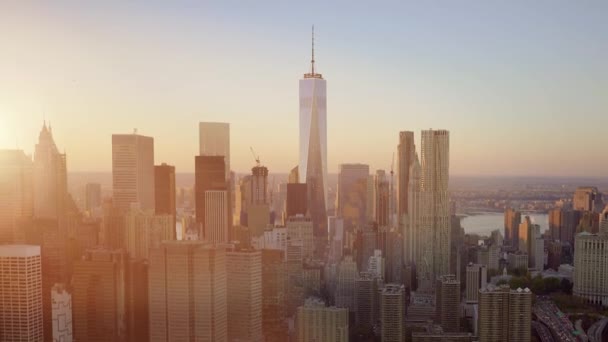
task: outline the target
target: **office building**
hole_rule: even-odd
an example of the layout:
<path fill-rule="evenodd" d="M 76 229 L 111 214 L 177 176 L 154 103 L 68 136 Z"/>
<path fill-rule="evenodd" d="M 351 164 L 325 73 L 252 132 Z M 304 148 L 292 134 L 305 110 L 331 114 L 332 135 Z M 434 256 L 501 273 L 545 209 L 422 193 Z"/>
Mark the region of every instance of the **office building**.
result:
<path fill-rule="evenodd" d="M 382 254 L 382 250 L 376 249 L 373 254 L 368 260 L 367 271 L 371 273 L 378 278 L 385 279 L 385 259 Z"/>
<path fill-rule="evenodd" d="M 315 73 L 314 46 L 314 34 L 310 74 L 306 73 L 299 83 L 299 102 L 300 106 L 299 115 L 299 163 L 298 167 L 299 181 L 308 185 L 308 206 L 315 230 L 315 236 L 320 238 L 325 237 L 327 233 L 325 229 L 327 212 L 327 121 L 326 100 L 326 83 L 321 74 Z"/>
<path fill-rule="evenodd" d="M 423 240 L 429 235 L 428 232 L 422 230 L 422 204 L 421 167 L 416 152 L 408 173 L 409 178 L 408 183 L 408 206 L 407 213 L 401 217 L 402 221 L 403 236 L 404 240 L 403 247 L 403 254 L 404 264 L 409 265 L 418 265 L 423 266 L 429 263 L 423 261 L 423 251 L 421 246 L 429 244 Z M 424 274 L 428 267 L 421 267 L 421 273 Z"/>
<path fill-rule="evenodd" d="M 604 208 L 603 206 L 602 195 L 599 191 L 597 187 L 580 187 L 576 189 L 573 198 L 573 209 L 579 211 L 600 212 Z"/>
<path fill-rule="evenodd" d="M 591 303 L 608 307 L 608 234 L 603 233 L 595 234 L 584 232 L 576 235 L 574 253 L 574 265 L 573 294 Z"/>
<path fill-rule="evenodd" d="M 206 205 L 205 207 L 206 192 L 210 190 L 222 190 L 226 191 L 225 166 L 224 156 L 195 156 L 195 194 L 196 220 L 199 227 L 199 237 L 205 237 L 205 222 Z"/>
<path fill-rule="evenodd" d="M 0 250 L 0 301 L 1 305 L 0 322 L 0 341 L 28 341 L 35 342 L 43 340 L 43 314 L 42 291 L 41 260 L 40 246 L 30 245 L 1 245 Z"/>
<path fill-rule="evenodd" d="M 286 218 L 298 215 L 306 216 L 308 212 L 307 193 L 307 185 L 304 183 L 288 183 L 287 186 L 286 213 Z"/>
<path fill-rule="evenodd" d="M 101 185 L 98 183 L 87 183 L 85 186 L 85 209 L 90 212 L 93 210 L 101 207 L 102 203 Z"/>
<path fill-rule="evenodd" d="M 248 250 L 233 250 L 226 253 L 227 280 L 227 297 L 228 339 L 231 341 L 263 341 L 262 326 L 262 255 L 261 251 Z"/>
<path fill-rule="evenodd" d="M 335 306 L 342 308 L 347 308 L 350 312 L 354 312 L 356 307 L 355 296 L 355 281 L 358 276 L 357 264 L 353 259 L 351 255 L 347 255 L 338 265 L 337 274 L 337 278 L 335 294 Z"/>
<path fill-rule="evenodd" d="M 13 243 L 16 241 L 17 229 L 17 222 L 23 218 L 30 218 L 34 215 L 33 165 L 31 158 L 25 155 L 24 151 L 18 150 L 0 150 L 0 243 Z"/>
<path fill-rule="evenodd" d="M 296 216 L 288 219 L 286 226 L 287 228 L 287 238 L 293 242 L 300 241 L 302 244 L 302 251 L 304 259 L 308 258 L 312 258 L 314 250 L 313 223 L 309 218 L 300 216 Z"/>
<path fill-rule="evenodd" d="M 404 225 L 403 219 L 404 215 L 408 215 L 410 206 L 409 202 L 410 184 L 410 174 L 411 168 L 417 158 L 414 137 L 414 132 L 408 131 L 401 131 L 399 134 L 399 143 L 397 149 L 397 213 L 399 221 Z"/>
<path fill-rule="evenodd" d="M 214 243 L 226 243 L 230 241 L 229 230 L 229 200 L 227 191 L 223 190 L 207 190 L 205 193 L 205 210 L 204 233 L 203 240 Z"/>
<path fill-rule="evenodd" d="M 484 265 L 490 270 L 498 270 L 499 264 L 499 255 L 500 251 L 498 246 L 494 244 L 483 246 L 479 246 L 477 250 L 477 263 Z"/>
<path fill-rule="evenodd" d="M 517 247 L 519 244 L 519 227 L 521 223 L 521 212 L 517 211 L 512 208 L 506 208 L 504 215 L 504 234 L 505 245 L 510 246 Z"/>
<path fill-rule="evenodd" d="M 442 327 L 445 332 L 458 332 L 460 329 L 460 318 L 459 314 L 460 300 L 460 283 L 454 275 L 443 275 L 438 278 L 436 282 L 436 322 Z"/>
<path fill-rule="evenodd" d="M 360 272 L 358 276 L 355 280 L 355 306 L 356 304 L 355 314 L 357 325 L 363 326 L 369 328 L 374 326 L 377 322 L 379 318 L 379 290 L 382 286 L 382 280 L 376 277 L 372 273 L 366 272 Z"/>
<path fill-rule="evenodd" d="M 199 122 L 199 156 L 210 156 L 223 157 L 225 178 L 227 181 L 230 177 L 230 127 L 229 123 L 209 122 Z"/>
<path fill-rule="evenodd" d="M 344 219 L 346 229 L 352 229 L 355 227 L 365 225 L 367 222 L 366 216 L 367 194 L 367 184 L 369 173 L 369 166 L 365 164 L 339 164 L 337 196 L 337 203 L 336 214 Z"/>
<path fill-rule="evenodd" d="M 344 248 L 344 240 L 345 236 L 344 225 L 344 221 L 341 217 L 331 216 L 328 219 L 329 258 L 330 262 L 337 263 L 342 259 Z"/>
<path fill-rule="evenodd" d="M 267 341 L 280 341 L 287 340 L 287 326 L 285 322 L 285 305 L 286 285 L 285 266 L 284 262 L 285 252 L 281 250 L 261 249 L 262 261 L 262 329 L 264 336 Z"/>
<path fill-rule="evenodd" d="M 148 281 L 148 259 L 128 259 L 126 263 L 125 280 L 125 304 L 126 336 L 126 341 L 132 342 L 149 341 L 149 330 Z"/>
<path fill-rule="evenodd" d="M 431 245 L 422 245 L 423 250 L 426 255 L 425 260 L 431 266 L 430 279 L 434 279 L 440 275 L 448 274 L 449 270 L 450 242 L 450 212 L 448 186 L 449 180 L 449 132 L 445 130 L 423 130 L 421 144 L 421 175 L 422 197 L 423 201 L 422 214 L 423 229 L 430 234 L 430 238 L 425 240 Z"/>
<path fill-rule="evenodd" d="M 380 313 L 381 335 L 381 341 L 386 342 L 400 342 L 404 341 L 405 335 L 405 289 L 403 285 L 393 284 L 387 284 L 382 288 L 380 296 Z"/>
<path fill-rule="evenodd" d="M 186 340 L 227 341 L 227 289 L 226 256 L 225 249 L 197 241 L 173 241 L 163 243 L 160 249 L 150 250 L 149 269 L 149 297 L 150 341 L 179 341 Z"/>
<path fill-rule="evenodd" d="M 157 215 L 136 209 L 131 209 L 125 217 L 125 249 L 131 259 L 147 259 L 149 255 L 149 250 L 153 248 L 159 248 L 162 242 L 168 240 L 175 240 L 174 218 L 171 214 Z"/>
<path fill-rule="evenodd" d="M 488 281 L 487 274 L 487 268 L 485 265 L 469 263 L 466 268 L 466 303 L 478 303 L 478 298 L 479 290 L 483 288 L 487 285 Z"/>
<path fill-rule="evenodd" d="M 112 161 L 113 195 L 114 205 L 123 212 L 128 211 L 133 204 L 137 205 L 143 210 L 149 210 L 154 211 L 155 207 L 154 164 L 154 139 L 150 137 L 139 135 L 136 132 L 132 134 L 116 134 L 112 135 Z"/>
<path fill-rule="evenodd" d="M 125 293 L 125 279 L 126 255 L 120 250 L 99 249 L 87 250 L 81 259 L 74 262 L 72 285 L 72 290 L 74 340 L 79 341 L 103 342 L 108 341 L 122 341 L 126 336 L 126 329 L 125 312 L 126 308 Z"/>
<path fill-rule="evenodd" d="M 59 342 L 73 342 L 72 309 L 72 297 L 63 284 L 55 284 L 52 289 L 51 295 L 52 301 L 52 340 Z"/>
<path fill-rule="evenodd" d="M 480 290 L 479 296 L 478 335 L 480 342 L 499 341 L 517 341 L 519 342 L 530 341 L 531 337 L 531 317 L 532 294 L 528 288 L 524 289 L 510 290 L 506 284 L 498 287 L 489 285 L 485 288 Z"/>
<path fill-rule="evenodd" d="M 508 264 L 508 268 L 511 270 L 520 270 L 527 271 L 529 262 L 529 257 L 527 253 L 523 253 L 519 251 L 513 253 L 509 253 L 507 257 Z"/>
<path fill-rule="evenodd" d="M 388 227 L 389 223 L 390 215 L 390 192 L 389 181 L 384 170 L 377 170 L 374 179 L 374 205 L 375 221 L 379 227 Z"/>
<path fill-rule="evenodd" d="M 348 310 L 343 308 L 327 307 L 323 301 L 317 298 L 308 298 L 303 306 L 298 307 L 296 318 L 297 342 L 323 341 L 344 342 L 349 341 L 349 321 Z"/>
<path fill-rule="evenodd" d="M 155 210 L 156 214 L 165 215 L 171 215 L 176 219 L 176 190 L 175 171 L 175 167 L 164 163 L 160 165 L 155 165 Z"/>

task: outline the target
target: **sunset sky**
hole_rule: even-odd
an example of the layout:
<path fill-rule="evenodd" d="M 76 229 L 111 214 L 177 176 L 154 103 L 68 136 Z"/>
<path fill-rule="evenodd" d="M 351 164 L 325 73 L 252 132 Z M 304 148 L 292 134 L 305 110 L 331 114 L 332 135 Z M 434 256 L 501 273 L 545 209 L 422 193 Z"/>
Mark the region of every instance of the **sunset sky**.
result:
<path fill-rule="evenodd" d="M 328 82 L 328 142 L 329 172 L 336 172 L 340 163 L 354 162 L 369 163 L 372 169 L 389 168 L 400 130 L 415 130 L 418 149 L 421 129 L 449 129 L 451 136 L 451 174 L 464 175 L 608 176 L 608 1 L 487 1 L 403 2 L 302 1 L 182 2 L 37 2 L 8 1 L 0 3 L 0 148 L 21 148 L 31 154 L 44 118 L 52 123 L 56 143 L 67 152 L 69 171 L 111 171 L 111 134 L 133 132 L 155 137 L 156 162 L 174 164 L 179 172 L 192 172 L 198 148 L 198 121 L 219 121 L 231 123 L 231 164 L 236 171 L 245 172 L 255 163 L 248 148 L 252 146 L 272 172 L 286 172 L 298 163 L 298 80 L 310 69 L 310 25 L 316 25 L 316 67 Z"/>

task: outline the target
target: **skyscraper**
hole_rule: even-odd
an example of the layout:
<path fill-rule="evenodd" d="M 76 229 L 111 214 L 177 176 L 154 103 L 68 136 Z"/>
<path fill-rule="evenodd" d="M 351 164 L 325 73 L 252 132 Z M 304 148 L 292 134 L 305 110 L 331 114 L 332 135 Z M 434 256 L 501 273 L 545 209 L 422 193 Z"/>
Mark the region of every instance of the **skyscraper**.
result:
<path fill-rule="evenodd" d="M 216 243 L 226 243 L 230 241 L 229 226 L 229 198 L 226 190 L 207 190 L 205 193 L 205 211 L 204 234 L 201 238 L 206 241 Z"/>
<path fill-rule="evenodd" d="M 40 247 L 31 245 L 2 245 L 0 251 L 0 341 L 12 341 L 37 342 L 43 340 L 43 313 L 41 281 L 41 264 Z"/>
<path fill-rule="evenodd" d="M 597 187 L 580 187 L 576 189 L 573 198 L 573 209 L 581 211 L 593 211 L 600 212 L 603 208 L 602 194 L 599 192 Z"/>
<path fill-rule="evenodd" d="M 402 222 L 403 216 L 404 214 L 408 214 L 409 207 L 408 196 L 409 198 L 410 175 L 410 170 L 416 156 L 414 137 L 414 132 L 408 131 L 403 131 L 399 133 L 399 139 L 397 159 L 398 166 L 397 173 L 397 206 L 398 208 L 397 213 L 399 222 Z"/>
<path fill-rule="evenodd" d="M 449 273 L 450 239 L 450 216 L 448 187 L 449 179 L 449 132 L 445 130 L 426 130 L 422 132 L 421 149 L 421 175 L 422 197 L 424 205 L 422 209 L 422 217 L 424 234 L 430 234 L 430 239 L 425 239 L 430 245 L 422 246 L 426 256 L 425 260 L 431 268 L 431 279 Z"/>
<path fill-rule="evenodd" d="M 308 206 L 315 228 L 315 236 L 324 237 L 326 233 L 325 229 L 327 210 L 327 142 L 326 83 L 321 74 L 315 73 L 314 46 L 314 30 L 313 37 L 311 68 L 311 72 L 305 74 L 303 79 L 299 81 L 300 112 L 299 117 L 300 138 L 299 149 L 299 177 L 301 182 L 305 182 L 308 187 Z"/>
<path fill-rule="evenodd" d="M 267 341 L 280 341 L 287 340 L 287 326 L 284 319 L 285 315 L 286 276 L 284 259 L 285 255 L 285 250 L 261 249 L 262 259 L 262 299 L 263 311 L 262 315 L 263 333 Z"/>
<path fill-rule="evenodd" d="M 252 204 L 257 205 L 269 204 L 269 199 L 267 198 L 268 190 L 268 168 L 259 165 L 252 168 L 251 190 L 252 198 Z"/>
<path fill-rule="evenodd" d="M 505 236 L 504 237 L 505 245 L 512 246 L 517 249 L 519 238 L 519 226 L 521 223 L 521 212 L 515 210 L 511 208 L 506 208 L 504 215 L 504 231 Z"/>
<path fill-rule="evenodd" d="M 34 212 L 33 185 L 33 164 L 31 158 L 27 157 L 23 151 L 19 150 L 0 150 L 0 243 L 11 243 L 15 242 L 16 225 L 18 220 L 22 218 L 31 218 Z"/>
<path fill-rule="evenodd" d="M 73 304 L 74 340 L 81 341 L 103 342 L 108 341 L 120 341 L 126 337 L 126 329 L 125 312 L 126 308 L 125 295 L 125 270 L 126 254 L 120 250 L 94 249 L 86 252 L 82 259 L 74 262 L 74 272 L 72 281 L 73 291 L 72 298 Z"/>
<path fill-rule="evenodd" d="M 175 221 L 176 213 L 176 190 L 175 171 L 175 167 L 164 163 L 160 165 L 155 165 L 155 208 L 156 214 L 172 215 Z"/>
<path fill-rule="evenodd" d="M 442 275 L 437 279 L 436 292 L 436 320 L 442 327 L 444 332 L 458 332 L 460 328 L 460 319 L 459 315 L 460 299 L 460 283 L 454 275 Z"/>
<path fill-rule="evenodd" d="M 337 195 L 337 215 L 344 219 L 345 227 L 348 230 L 352 229 L 357 226 L 361 226 L 367 223 L 366 217 L 367 193 L 367 182 L 369 175 L 369 166 L 364 164 L 340 164 L 339 169 Z"/>
<path fill-rule="evenodd" d="M 228 339 L 231 341 L 242 341 L 261 342 L 263 339 L 262 328 L 262 255 L 260 250 L 233 250 L 226 253 L 227 276 L 227 295 Z"/>
<path fill-rule="evenodd" d="M 307 185 L 302 183 L 288 183 L 287 186 L 286 213 L 286 219 L 292 216 L 301 215 L 307 215 L 308 211 L 307 194 Z"/>
<path fill-rule="evenodd" d="M 297 337 L 296 341 L 300 342 L 321 341 L 348 342 L 349 338 L 349 321 L 348 310 L 343 308 L 327 307 L 323 301 L 317 298 L 308 298 L 303 306 L 297 308 L 296 325 Z"/>
<path fill-rule="evenodd" d="M 524 289 L 510 290 L 506 284 L 498 287 L 489 285 L 485 288 L 480 290 L 479 297 L 478 334 L 480 342 L 501 341 L 530 341 L 531 335 L 531 315 L 532 293 L 528 288 Z"/>
<path fill-rule="evenodd" d="M 583 232 L 576 235 L 575 241 L 574 260 L 573 294 L 591 303 L 600 304 L 605 307 L 608 307 L 608 234 L 604 232 L 597 234 L 592 234 L 587 232 Z"/>
<path fill-rule="evenodd" d="M 90 211 L 97 208 L 101 207 L 102 203 L 101 186 L 99 183 L 87 183 L 85 187 L 85 207 L 87 211 Z"/>
<path fill-rule="evenodd" d="M 405 289 L 403 285 L 393 284 L 388 284 L 381 290 L 380 299 L 380 313 L 381 335 L 381 340 L 384 342 L 400 342 L 404 341 L 405 335 Z"/>
<path fill-rule="evenodd" d="M 208 341 L 227 341 L 227 293 L 226 254 L 225 249 L 197 241 L 174 241 L 163 243 L 160 249 L 150 250 L 149 271 L 149 300 L 150 342 L 203 340 Z"/>
<path fill-rule="evenodd" d="M 66 203 L 68 194 L 67 189 L 67 178 L 66 155 L 59 153 L 52 136 L 52 130 L 44 124 L 39 136 L 39 140 L 35 147 L 34 160 L 34 206 L 35 216 L 39 218 L 54 219 L 63 219 L 66 213 Z"/>
<path fill-rule="evenodd" d="M 337 285 L 335 295 L 335 303 L 337 307 L 343 308 L 347 308 L 350 312 L 354 312 L 356 307 L 355 296 L 355 281 L 358 276 L 357 264 L 353 259 L 351 255 L 347 255 L 338 265 L 337 276 Z"/>
<path fill-rule="evenodd" d="M 224 156 L 195 156 L 195 194 L 196 220 L 199 225 L 199 238 L 205 236 L 205 217 L 206 209 L 205 205 L 206 193 L 209 190 L 226 190 L 225 167 Z"/>
<path fill-rule="evenodd" d="M 422 211 L 423 207 L 421 192 L 421 169 L 417 154 L 414 154 L 414 159 L 410 167 L 408 174 L 409 178 L 408 183 L 408 207 L 407 214 L 403 215 L 403 229 L 404 245 L 403 258 L 405 264 L 414 264 L 420 266 L 424 266 L 423 251 L 422 247 L 427 245 L 423 239 L 430 234 L 423 234 L 422 227 Z M 420 270 L 429 269 L 429 267 L 421 267 Z"/>
<path fill-rule="evenodd" d="M 485 265 L 469 263 L 466 268 L 466 299 L 467 303 L 474 303 L 478 302 L 479 290 L 483 288 L 487 285 L 487 268 Z"/>
<path fill-rule="evenodd" d="M 112 165 L 113 187 L 113 195 L 114 205 L 123 212 L 128 211 L 132 204 L 138 204 L 142 210 L 149 210 L 154 211 L 155 207 L 154 164 L 154 142 L 153 138 L 139 135 L 135 132 L 132 134 L 118 134 L 112 135 Z"/>
<path fill-rule="evenodd" d="M 72 310 L 72 297 L 63 284 L 55 284 L 52 289 L 51 297 L 53 305 L 52 308 L 52 335 L 53 341 L 71 342 L 73 341 Z"/>
<path fill-rule="evenodd" d="M 135 259 L 148 259 L 150 248 L 159 248 L 162 242 L 166 240 L 176 240 L 173 215 L 156 215 L 137 209 L 132 209 L 127 214 L 125 218 L 125 250 L 129 253 L 129 257 Z"/>
<path fill-rule="evenodd" d="M 224 166 L 225 178 L 227 181 L 230 177 L 230 127 L 229 123 L 209 122 L 199 122 L 199 156 L 220 156 L 224 157 Z"/>

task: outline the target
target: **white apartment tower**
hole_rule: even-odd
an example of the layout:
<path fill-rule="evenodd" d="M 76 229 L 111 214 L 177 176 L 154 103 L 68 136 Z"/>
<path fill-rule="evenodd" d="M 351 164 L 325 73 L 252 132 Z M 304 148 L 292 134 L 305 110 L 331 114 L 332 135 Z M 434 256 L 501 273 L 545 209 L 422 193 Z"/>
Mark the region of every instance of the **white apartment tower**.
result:
<path fill-rule="evenodd" d="M 34 342 L 43 341 L 42 284 L 40 246 L 26 245 L 1 245 L 0 251 L 0 341 L 13 341 Z"/>
<path fill-rule="evenodd" d="M 149 211 L 155 211 L 154 156 L 154 141 L 152 137 L 142 136 L 135 132 L 132 134 L 118 134 L 112 135 L 112 166 L 113 188 L 113 199 L 115 206 L 124 212 L 128 211 L 134 204 L 139 206 L 142 210 Z"/>

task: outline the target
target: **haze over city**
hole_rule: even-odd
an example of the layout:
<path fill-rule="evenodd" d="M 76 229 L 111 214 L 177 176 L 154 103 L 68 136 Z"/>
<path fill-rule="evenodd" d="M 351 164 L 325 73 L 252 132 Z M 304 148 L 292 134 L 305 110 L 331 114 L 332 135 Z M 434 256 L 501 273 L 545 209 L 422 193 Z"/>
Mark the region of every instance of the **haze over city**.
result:
<path fill-rule="evenodd" d="M 0 12 L 0 148 L 21 148 L 30 154 L 43 119 L 52 124 L 55 141 L 68 153 L 69 171 L 111 171 L 110 134 L 137 132 L 155 137 L 155 158 L 175 164 L 177 172 L 194 172 L 192 157 L 197 152 L 197 122 L 202 121 L 231 122 L 232 169 L 247 173 L 252 163 L 249 147 L 253 146 L 271 171 L 287 173 L 297 162 L 298 102 L 297 79 L 310 68 L 310 25 L 316 25 L 316 68 L 328 79 L 328 172 L 337 173 L 339 164 L 364 160 L 373 168 L 390 169 L 395 131 L 447 128 L 451 131 L 450 171 L 452 175 L 491 175 L 605 177 L 608 161 L 600 156 L 605 153 L 608 99 L 603 92 L 608 88 L 607 3 L 599 1 L 584 2 L 554 1 L 491 3 L 469 1 L 446 4 L 410 3 L 359 4 L 350 2 L 280 3 L 275 1 L 258 3 L 84 3 L 62 2 L 36 4 L 21 2 L 4 3 Z"/>

